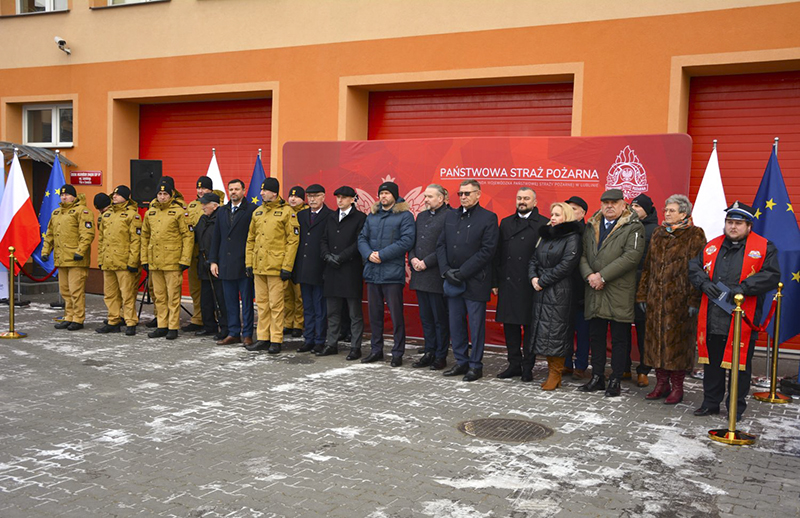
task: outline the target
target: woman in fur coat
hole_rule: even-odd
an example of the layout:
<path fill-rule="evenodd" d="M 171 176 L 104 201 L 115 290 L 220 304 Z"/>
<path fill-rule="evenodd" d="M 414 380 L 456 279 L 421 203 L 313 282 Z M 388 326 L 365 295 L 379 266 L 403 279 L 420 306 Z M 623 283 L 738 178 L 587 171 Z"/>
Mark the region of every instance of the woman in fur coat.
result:
<path fill-rule="evenodd" d="M 664 222 L 653 233 L 636 296 L 637 306 L 646 314 L 646 330 L 644 349 L 644 363 L 656 369 L 657 382 L 653 391 L 646 395 L 646 399 L 658 399 L 666 397 L 665 404 L 676 404 L 683 399 L 683 386 L 686 370 L 693 367 L 698 310 L 702 293 L 693 287 L 688 278 L 688 262 L 702 251 L 706 244 L 706 238 L 702 229 L 693 225 L 691 215 L 693 206 L 685 195 L 672 195 L 665 201 Z"/>
<path fill-rule="evenodd" d="M 566 357 L 570 354 L 574 346 L 574 320 L 577 297 L 574 291 L 573 273 L 578 266 L 582 251 L 580 224 L 575 221 L 572 208 L 566 203 L 553 203 L 550 209 L 551 213 L 550 224 L 539 228 L 540 239 L 529 263 L 528 277 L 534 289 L 530 337 L 526 344 L 533 354 L 547 356 L 549 373 L 547 379 L 542 385 L 543 390 L 553 390 L 561 385 L 561 377 Z"/>

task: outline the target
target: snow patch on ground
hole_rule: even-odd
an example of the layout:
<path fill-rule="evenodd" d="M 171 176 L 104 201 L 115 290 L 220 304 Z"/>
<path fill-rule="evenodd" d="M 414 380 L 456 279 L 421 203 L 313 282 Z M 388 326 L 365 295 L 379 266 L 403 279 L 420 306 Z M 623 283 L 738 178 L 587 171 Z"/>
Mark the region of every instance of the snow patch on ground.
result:
<path fill-rule="evenodd" d="M 303 457 L 314 461 L 321 462 L 325 462 L 335 458 L 335 457 L 331 456 L 327 456 L 315 453 L 308 453 L 303 455 Z"/>
<path fill-rule="evenodd" d="M 337 435 L 344 438 L 349 439 L 354 439 L 355 437 L 363 432 L 363 430 L 359 428 L 351 427 L 342 427 L 338 428 L 332 428 L 331 431 Z"/>
<path fill-rule="evenodd" d="M 715 455 L 708 447 L 709 441 L 702 442 L 697 439 L 685 437 L 674 431 L 665 431 L 655 444 L 641 445 L 645 447 L 651 456 L 657 459 L 671 468 L 676 468 L 686 464 L 691 464 L 699 459 L 716 459 Z"/>
<path fill-rule="evenodd" d="M 111 443 L 117 445 L 122 445 L 130 442 L 130 435 L 122 430 L 108 430 L 96 438 L 95 437 L 95 441 L 100 442 Z"/>
<path fill-rule="evenodd" d="M 303 381 L 325 380 L 346 375 L 352 375 L 364 369 L 374 368 L 374 365 L 366 364 L 360 364 L 309 374 L 304 376 L 301 381 L 297 382 L 281 384 L 272 388 L 271 391 L 276 392 L 288 392 L 300 389 L 303 385 Z"/>
<path fill-rule="evenodd" d="M 436 518 L 488 518 L 494 514 L 490 511 L 486 513 L 481 513 L 472 506 L 449 500 L 443 499 L 436 500 L 422 503 L 423 508 L 421 512 L 425 515 Z"/>

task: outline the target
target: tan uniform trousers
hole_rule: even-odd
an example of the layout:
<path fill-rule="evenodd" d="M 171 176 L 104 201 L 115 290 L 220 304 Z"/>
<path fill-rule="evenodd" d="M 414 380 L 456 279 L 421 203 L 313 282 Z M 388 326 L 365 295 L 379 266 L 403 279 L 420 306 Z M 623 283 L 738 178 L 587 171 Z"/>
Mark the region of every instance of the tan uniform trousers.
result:
<path fill-rule="evenodd" d="M 103 271 L 104 283 L 104 299 L 108 312 L 108 324 L 113 326 L 123 323 L 128 326 L 136 326 L 138 322 L 138 318 L 135 308 L 136 296 L 138 285 L 138 274 L 124 270 L 113 270 L 111 271 Z"/>
<path fill-rule="evenodd" d="M 73 322 L 83 324 L 85 319 L 85 286 L 88 273 L 88 267 L 60 267 L 58 271 L 58 277 L 60 293 L 65 302 L 64 311 L 64 321 Z"/>
<path fill-rule="evenodd" d="M 303 311 L 303 305 L 300 285 L 288 280 L 286 286 L 284 300 L 284 327 L 292 329 L 303 329 L 304 320 Z"/>
<path fill-rule="evenodd" d="M 159 270 L 150 270 L 150 276 L 153 281 L 153 292 L 159 328 L 167 328 L 170 330 L 178 330 L 180 326 L 181 291 L 183 276 L 180 270 L 171 271 Z"/>
<path fill-rule="evenodd" d="M 256 334 L 258 340 L 267 340 L 279 344 L 283 342 L 284 315 L 284 289 L 286 282 L 281 280 L 279 276 L 256 275 L 254 275 L 255 297 L 258 315 L 258 320 Z"/>
<path fill-rule="evenodd" d="M 198 256 L 194 254 L 188 272 L 188 277 L 189 289 L 192 300 L 193 308 L 193 314 L 190 322 L 201 327 L 203 324 L 201 308 L 201 281 L 198 276 Z"/>

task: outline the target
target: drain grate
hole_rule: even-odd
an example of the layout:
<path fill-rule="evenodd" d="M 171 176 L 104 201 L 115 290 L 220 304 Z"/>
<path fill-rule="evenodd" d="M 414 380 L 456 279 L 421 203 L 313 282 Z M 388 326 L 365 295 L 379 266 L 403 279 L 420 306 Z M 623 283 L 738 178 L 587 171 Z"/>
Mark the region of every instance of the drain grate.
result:
<path fill-rule="evenodd" d="M 458 429 L 462 432 L 473 437 L 492 440 L 512 442 L 527 442 L 545 439 L 554 433 L 552 429 L 535 422 L 515 419 L 495 418 L 488 418 L 465 421 L 458 424 Z"/>

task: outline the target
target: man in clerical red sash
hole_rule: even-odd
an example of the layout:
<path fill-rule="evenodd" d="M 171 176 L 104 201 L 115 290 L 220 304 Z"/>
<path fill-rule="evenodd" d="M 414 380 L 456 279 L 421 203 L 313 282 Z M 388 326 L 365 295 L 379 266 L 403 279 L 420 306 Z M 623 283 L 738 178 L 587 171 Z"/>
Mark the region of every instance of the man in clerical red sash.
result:
<path fill-rule="evenodd" d="M 743 294 L 745 298 L 742 307 L 746 316 L 756 325 L 761 323 L 763 305 L 765 294 L 776 288 L 780 278 L 780 269 L 776 249 L 773 243 L 751 231 L 754 212 L 752 208 L 737 201 L 727 208 L 723 235 L 711 240 L 700 254 L 689 262 L 689 277 L 692 284 L 703 292 L 698 318 L 698 330 L 697 341 L 700 364 L 704 364 L 704 398 L 700 407 L 693 414 L 697 416 L 718 414 L 726 391 L 725 369 L 735 369 L 739 372 L 738 390 L 737 419 L 740 419 L 746 407 L 746 398 L 750 387 L 752 360 L 757 333 L 743 321 L 742 326 L 740 361 L 738 366 L 732 366 L 732 348 L 733 322 L 731 314 L 715 303 L 714 299 L 722 299 L 732 303 L 735 294 Z"/>

